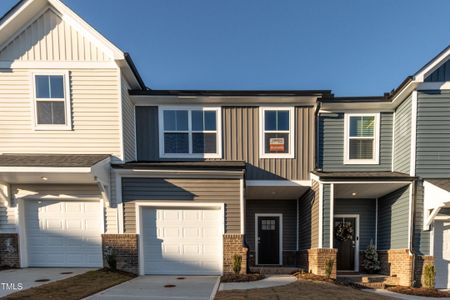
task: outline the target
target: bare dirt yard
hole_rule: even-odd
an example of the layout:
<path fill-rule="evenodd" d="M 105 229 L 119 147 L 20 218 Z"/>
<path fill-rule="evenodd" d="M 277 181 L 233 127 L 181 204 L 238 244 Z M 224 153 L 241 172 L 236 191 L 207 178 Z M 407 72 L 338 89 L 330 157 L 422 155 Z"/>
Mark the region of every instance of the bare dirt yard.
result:
<path fill-rule="evenodd" d="M 215 300 L 242 300 L 246 299 L 257 300 L 286 300 L 297 299 L 320 300 L 332 300 L 339 299 L 346 300 L 350 299 L 373 300 L 394 300 L 394 298 L 380 296 L 353 288 L 332 283 L 299 279 L 297 282 L 288 285 L 270 288 L 243 290 L 222 291 L 217 294 Z"/>

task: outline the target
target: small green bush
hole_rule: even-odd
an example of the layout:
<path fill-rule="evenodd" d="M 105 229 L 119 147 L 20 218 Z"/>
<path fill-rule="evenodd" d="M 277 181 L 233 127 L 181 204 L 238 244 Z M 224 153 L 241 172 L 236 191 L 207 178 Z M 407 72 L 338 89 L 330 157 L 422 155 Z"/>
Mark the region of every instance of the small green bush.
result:
<path fill-rule="evenodd" d="M 327 278 L 330 278 L 333 270 L 334 263 L 334 259 L 330 258 L 328 258 L 325 263 L 325 273 Z"/>
<path fill-rule="evenodd" d="M 110 270 L 114 272 L 117 271 L 117 257 L 116 252 L 113 248 L 109 247 L 108 247 L 105 252 L 105 258 L 107 263 Z"/>
<path fill-rule="evenodd" d="M 239 274 L 241 270 L 242 256 L 240 255 L 234 255 L 233 258 L 233 270 L 235 274 Z"/>
<path fill-rule="evenodd" d="M 424 267 L 424 276 L 423 274 L 424 280 L 424 286 L 427 288 L 434 288 L 435 286 L 435 274 L 436 274 L 434 265 L 430 264 L 426 264 Z"/>

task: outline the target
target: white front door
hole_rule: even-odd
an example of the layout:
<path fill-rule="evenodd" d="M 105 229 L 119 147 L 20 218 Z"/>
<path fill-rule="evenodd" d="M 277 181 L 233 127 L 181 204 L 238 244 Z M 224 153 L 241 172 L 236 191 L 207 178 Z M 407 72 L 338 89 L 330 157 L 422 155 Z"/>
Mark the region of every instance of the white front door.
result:
<path fill-rule="evenodd" d="M 144 274 L 151 274 L 201 275 L 220 275 L 222 268 L 222 231 L 220 227 L 221 221 L 221 215 L 220 210 L 215 209 L 183 208 L 158 208 L 142 207 L 142 227 L 143 251 L 142 255 L 144 263 Z"/>
<path fill-rule="evenodd" d="M 64 201 L 42 200 L 24 200 L 25 208 L 25 221 L 28 264 L 31 267 L 102 267 L 101 233 L 102 219 L 99 201 Z"/>
<path fill-rule="evenodd" d="M 450 222 L 435 221 L 434 238 L 434 253 L 436 273 L 436 288 L 450 288 Z"/>

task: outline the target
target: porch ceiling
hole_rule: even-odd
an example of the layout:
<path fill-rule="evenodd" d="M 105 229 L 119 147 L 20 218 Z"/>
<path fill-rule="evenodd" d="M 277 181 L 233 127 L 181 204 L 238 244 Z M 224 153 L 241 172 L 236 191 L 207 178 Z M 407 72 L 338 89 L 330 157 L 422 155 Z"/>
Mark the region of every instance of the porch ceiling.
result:
<path fill-rule="evenodd" d="M 360 183 L 354 182 L 356 183 L 334 184 L 334 194 L 335 198 L 370 198 L 372 199 L 381 197 L 409 184 L 408 182 L 388 182 L 390 183 L 382 182 Z"/>
<path fill-rule="evenodd" d="M 299 185 L 297 186 L 247 186 L 245 192 L 246 199 L 268 199 L 272 200 L 283 199 L 298 199 L 311 187 L 307 186 L 303 186 Z"/>

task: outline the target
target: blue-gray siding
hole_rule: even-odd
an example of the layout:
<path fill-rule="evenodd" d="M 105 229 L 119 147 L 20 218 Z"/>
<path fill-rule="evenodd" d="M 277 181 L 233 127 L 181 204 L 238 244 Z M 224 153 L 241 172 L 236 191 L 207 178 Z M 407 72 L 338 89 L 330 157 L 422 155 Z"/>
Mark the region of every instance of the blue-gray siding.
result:
<path fill-rule="evenodd" d="M 283 222 L 282 235 L 283 233 L 283 251 L 295 251 L 297 247 L 296 243 L 297 237 L 297 218 L 296 214 L 297 206 L 297 200 L 246 200 L 246 241 L 251 251 L 255 251 L 255 214 L 282 214 Z"/>
<path fill-rule="evenodd" d="M 433 73 L 426 77 L 424 81 L 427 82 L 441 82 L 450 81 L 450 61 L 447 61 L 441 66 L 433 72 Z"/>
<path fill-rule="evenodd" d="M 323 215 L 322 221 L 323 219 L 322 225 L 323 223 L 322 233 L 323 233 L 322 237 L 323 243 L 321 247 L 326 248 L 330 247 L 330 217 L 331 209 L 330 211 L 331 205 L 331 184 L 323 184 L 323 200 L 322 213 L 323 211 L 322 217 Z"/>
<path fill-rule="evenodd" d="M 319 153 L 318 158 L 320 168 L 324 171 L 390 171 L 392 168 L 392 144 L 393 122 L 393 113 L 381 113 L 380 150 L 380 162 L 376 165 L 344 165 L 343 161 L 344 155 L 344 113 L 337 113 L 335 114 L 321 114 L 319 120 Z"/>
<path fill-rule="evenodd" d="M 408 233 L 409 211 L 409 186 L 399 189 L 383 197 L 379 198 L 378 203 L 378 240 L 377 245 L 379 250 L 396 249 L 401 249 L 408 248 Z"/>
<path fill-rule="evenodd" d="M 417 125 L 417 135 L 416 174 L 424 178 L 450 178 L 450 91 L 428 91 L 428 92 L 418 92 Z"/>
<path fill-rule="evenodd" d="M 298 212 L 299 218 L 299 250 L 314 248 L 318 248 L 318 238 L 319 216 L 319 183 L 313 180 L 311 189 L 302 197 L 299 200 L 299 207 Z"/>
<path fill-rule="evenodd" d="M 394 171 L 410 174 L 411 145 L 411 118 L 412 98 L 410 95 L 397 109 L 395 114 L 394 143 Z"/>
<path fill-rule="evenodd" d="M 416 253 L 420 255 L 430 255 L 430 231 L 423 231 L 423 216 L 424 198 L 424 194 L 423 181 L 419 180 L 416 185 L 416 189 L 415 206 L 414 234 L 413 243 L 413 247 Z"/>
<path fill-rule="evenodd" d="M 360 250 L 365 250 L 369 246 L 370 242 L 375 243 L 376 221 L 376 199 L 335 199 L 334 213 L 335 215 L 342 214 L 359 214 L 359 232 Z"/>

